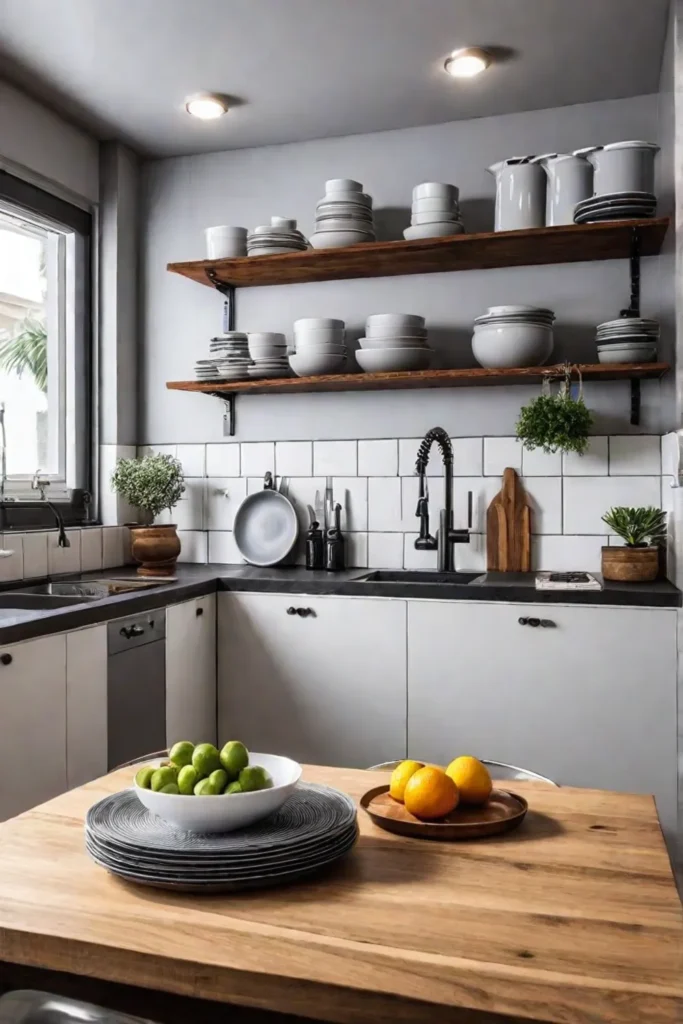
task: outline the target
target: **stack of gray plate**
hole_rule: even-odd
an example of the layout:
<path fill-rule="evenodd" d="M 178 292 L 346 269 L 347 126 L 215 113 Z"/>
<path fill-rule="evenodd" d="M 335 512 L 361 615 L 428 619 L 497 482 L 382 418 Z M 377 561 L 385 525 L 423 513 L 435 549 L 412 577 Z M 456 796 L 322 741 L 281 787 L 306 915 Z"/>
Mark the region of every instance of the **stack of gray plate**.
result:
<path fill-rule="evenodd" d="M 596 335 L 599 363 L 632 363 L 651 362 L 656 360 L 660 326 L 657 321 L 639 317 L 624 317 L 598 325 Z"/>
<path fill-rule="evenodd" d="M 574 220 L 576 224 L 605 222 L 632 219 L 646 219 L 654 217 L 656 212 L 657 198 L 653 193 L 638 191 L 618 192 L 596 195 L 577 204 L 574 213 Z"/>
<path fill-rule="evenodd" d="M 331 179 L 326 182 L 326 194 L 316 205 L 316 229 L 310 240 L 314 249 L 351 246 L 376 240 L 371 196 L 363 191 L 363 187 L 361 183 L 352 179 Z"/>
<path fill-rule="evenodd" d="M 356 809 L 353 800 L 345 794 L 326 786 L 301 783 L 293 794 L 276 813 L 248 828 L 229 833 L 202 834 L 183 832 L 151 814 L 130 789 L 108 796 L 93 806 L 86 815 L 85 838 L 87 852 L 98 865 L 128 881 L 159 888 L 205 893 L 242 890 L 285 884 L 305 878 L 333 864 L 351 850 L 357 838 Z"/>
<path fill-rule="evenodd" d="M 216 377 L 225 380 L 239 380 L 248 378 L 248 368 L 252 361 L 249 352 L 247 335 L 241 332 L 231 331 L 211 339 L 210 346 L 210 353 L 216 362 L 217 372 Z"/>
<path fill-rule="evenodd" d="M 278 217 L 272 217 L 270 225 L 257 226 L 247 238 L 247 256 L 272 255 L 301 251 L 305 251 L 308 247 L 308 242 L 301 232 L 297 230 L 297 220 Z"/>
<path fill-rule="evenodd" d="M 196 361 L 195 368 L 195 376 L 198 381 L 204 381 L 217 380 L 220 375 L 218 371 L 217 363 L 215 359 L 201 359 Z"/>

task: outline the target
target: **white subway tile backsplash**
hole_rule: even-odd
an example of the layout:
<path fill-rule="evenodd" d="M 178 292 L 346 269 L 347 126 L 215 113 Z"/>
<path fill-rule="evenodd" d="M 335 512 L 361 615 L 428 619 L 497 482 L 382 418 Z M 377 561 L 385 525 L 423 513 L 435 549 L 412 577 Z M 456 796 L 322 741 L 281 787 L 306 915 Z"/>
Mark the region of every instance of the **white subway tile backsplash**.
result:
<path fill-rule="evenodd" d="M 404 537 L 403 533 L 373 533 L 368 533 L 368 566 L 372 568 L 403 569 L 403 557 Z"/>
<path fill-rule="evenodd" d="M 599 572 L 601 568 L 601 549 L 605 542 L 605 536 L 577 536 L 564 535 L 560 536 L 537 536 L 532 539 L 532 568 L 535 570 L 563 572 L 576 570 L 580 571 Z"/>
<path fill-rule="evenodd" d="M 437 552 L 434 550 L 419 550 L 415 548 L 415 542 L 418 536 L 417 532 L 413 533 L 404 533 L 404 568 L 411 570 L 435 570 L 437 567 Z"/>
<path fill-rule="evenodd" d="M 501 476 L 506 468 L 512 468 L 521 474 L 522 462 L 522 444 L 514 437 L 485 437 L 484 442 L 484 476 Z"/>
<path fill-rule="evenodd" d="M 486 536 L 478 533 L 471 533 L 469 544 L 454 544 L 454 563 L 457 571 L 486 571 Z"/>
<path fill-rule="evenodd" d="M 277 476 L 307 477 L 312 475 L 312 465 L 313 459 L 312 452 L 313 446 L 311 441 L 298 441 L 288 442 L 275 442 L 275 462 Z"/>
<path fill-rule="evenodd" d="M 128 529 L 117 527 L 103 527 L 102 534 L 103 569 L 118 567 L 125 564 L 124 545 L 124 534 L 128 534 Z"/>
<path fill-rule="evenodd" d="M 182 444 L 177 446 L 177 457 L 181 464 L 185 477 L 204 477 L 206 470 L 206 446 L 202 444 Z"/>
<path fill-rule="evenodd" d="M 453 470 L 455 476 L 462 477 L 470 477 L 482 475 L 483 469 L 483 439 L 480 437 L 452 438 L 454 459 Z M 440 459 L 437 451 L 436 458 Z"/>
<path fill-rule="evenodd" d="M 358 445 L 358 475 L 363 476 L 396 476 L 398 472 L 398 442 L 395 438 L 390 440 L 359 440 Z"/>
<path fill-rule="evenodd" d="M 563 453 L 563 476 L 602 476 L 608 474 L 608 439 L 604 436 L 594 436 L 589 439 L 587 451 L 582 455 L 575 453 Z"/>
<path fill-rule="evenodd" d="M 246 496 L 247 492 L 246 478 L 242 477 L 237 478 L 209 479 L 206 482 L 205 515 L 205 528 L 211 531 L 218 530 L 228 531 L 232 529 L 235 513 L 241 502 Z"/>
<path fill-rule="evenodd" d="M 368 537 L 367 533 L 355 532 L 357 533 L 350 532 L 346 534 L 346 564 L 347 568 L 364 568 L 368 566 Z"/>
<path fill-rule="evenodd" d="M 539 448 L 530 451 L 523 447 L 522 456 L 522 474 L 525 476 L 560 476 L 562 471 L 562 456 L 560 452 L 548 453 Z"/>
<path fill-rule="evenodd" d="M 241 474 L 246 477 L 259 475 L 262 479 L 268 471 L 275 476 L 275 446 L 274 442 L 241 443 Z"/>
<path fill-rule="evenodd" d="M 309 504 L 315 511 L 315 495 L 318 490 L 321 500 L 323 499 L 325 484 L 325 478 L 307 476 L 309 477 L 288 477 L 276 480 L 278 488 L 284 483 L 283 493 L 291 500 L 296 510 L 301 532 L 305 532 L 308 528 L 310 519 L 308 511 Z"/>
<path fill-rule="evenodd" d="M 370 477 L 368 481 L 368 527 L 372 531 L 402 532 L 402 514 L 401 479 L 388 477 Z"/>
<path fill-rule="evenodd" d="M 260 477 L 246 477 L 247 495 L 250 495 L 264 489 L 264 478 Z"/>
<path fill-rule="evenodd" d="M 522 483 L 530 501 L 532 513 L 531 518 L 531 526 L 532 534 L 562 534 L 562 479 L 558 477 L 532 477 L 523 479 Z"/>
<path fill-rule="evenodd" d="M 69 573 L 76 573 L 81 571 L 81 530 L 73 529 L 65 531 L 70 544 L 69 548 L 60 548 L 58 542 L 58 531 L 48 533 L 48 571 L 50 575 Z M 116 531 L 120 534 L 119 528 L 115 527 Z"/>
<path fill-rule="evenodd" d="M 401 501 L 401 528 L 405 531 L 417 530 L 419 521 L 416 514 L 419 497 L 419 477 L 404 477 L 400 479 L 402 484 Z M 427 481 L 430 522 L 430 532 L 434 535 L 438 527 L 440 511 L 444 504 L 444 481 L 442 476 L 441 478 L 431 478 Z"/>
<path fill-rule="evenodd" d="M 138 454 L 142 457 L 153 454 L 164 455 L 170 455 L 177 458 L 177 450 L 178 446 L 174 444 L 163 444 L 161 445 L 147 445 L 143 446 L 138 450 Z"/>
<path fill-rule="evenodd" d="M 502 486 L 502 480 L 496 477 L 481 477 L 463 478 L 454 481 L 454 526 L 459 529 L 468 527 L 468 493 L 472 491 L 472 533 L 484 533 L 486 529 L 486 514 L 488 506 Z M 436 518 L 432 518 L 430 526 L 431 532 L 434 533 L 434 528 L 438 523 L 438 511 L 443 505 L 432 506 L 432 517 L 436 511 Z M 443 492 L 439 497 L 443 501 Z"/>
<path fill-rule="evenodd" d="M 343 531 L 365 531 L 368 527 L 368 480 L 364 477 L 333 477 L 333 488 L 334 502 L 342 505 L 341 525 Z"/>
<path fill-rule="evenodd" d="M 206 476 L 211 477 L 239 477 L 241 473 L 240 456 L 240 443 L 225 443 L 221 444 L 206 444 Z"/>
<path fill-rule="evenodd" d="M 661 475 L 661 442 L 659 436 L 647 435 L 628 435 L 624 436 L 610 436 L 609 441 L 609 474 L 615 476 L 634 475 L 638 476 Z"/>
<path fill-rule="evenodd" d="M 681 443 L 682 437 L 680 433 L 675 431 L 666 434 L 661 437 L 661 448 L 662 474 L 677 478 L 679 474 L 679 466 L 681 462 Z"/>
<path fill-rule="evenodd" d="M 659 477 L 611 477 L 566 477 L 563 482 L 564 498 L 564 508 L 563 529 L 568 534 L 584 534 L 593 535 L 609 533 L 609 529 L 601 519 L 602 515 L 614 506 L 659 506 L 661 499 L 661 483 Z"/>
<path fill-rule="evenodd" d="M 31 532 L 22 535 L 24 562 L 24 578 L 33 578 L 47 576 L 48 572 L 47 541 L 47 532 Z"/>
<path fill-rule="evenodd" d="M 181 544 L 181 551 L 178 562 L 206 564 L 208 556 L 208 535 L 206 532 L 194 531 L 180 531 L 179 529 L 178 534 Z"/>
<path fill-rule="evenodd" d="M 314 476 L 353 476 L 357 474 L 357 441 L 314 441 Z"/>
<path fill-rule="evenodd" d="M 86 572 L 100 570 L 103 566 L 102 543 L 102 528 L 88 528 L 81 530 L 81 571 Z"/>
<path fill-rule="evenodd" d="M 402 438 L 398 440 L 398 450 L 399 454 L 398 463 L 398 472 L 400 476 L 411 476 L 415 475 L 415 471 L 417 453 L 422 439 L 418 438 L 407 439 Z M 435 458 L 431 458 L 426 471 L 428 476 L 437 476 L 443 474 L 443 467 L 440 462 Z"/>
<path fill-rule="evenodd" d="M 210 563 L 235 564 L 244 564 L 244 560 L 238 550 L 234 540 L 234 536 L 232 532 L 218 532 L 210 531 L 208 535 L 208 558 Z"/>
<path fill-rule="evenodd" d="M 24 575 L 23 536 L 19 534 L 7 533 L 0 536 L 0 544 L 2 551 L 0 558 L 0 582 L 8 582 L 22 579 Z"/>

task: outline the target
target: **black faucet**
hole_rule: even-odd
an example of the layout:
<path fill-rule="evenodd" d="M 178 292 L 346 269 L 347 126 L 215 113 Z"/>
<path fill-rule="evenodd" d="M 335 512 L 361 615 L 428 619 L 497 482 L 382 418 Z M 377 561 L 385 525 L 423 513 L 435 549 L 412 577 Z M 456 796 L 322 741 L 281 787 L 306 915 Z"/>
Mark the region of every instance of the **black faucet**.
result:
<path fill-rule="evenodd" d="M 472 523 L 472 491 L 468 492 L 468 529 L 453 529 L 453 450 L 449 435 L 439 426 L 428 431 L 419 447 L 416 462 L 416 471 L 419 477 L 419 493 L 416 516 L 420 518 L 420 532 L 414 546 L 417 550 L 437 550 L 437 568 L 439 572 L 455 572 L 455 566 L 453 545 L 457 543 L 469 543 Z M 436 441 L 441 451 L 444 468 L 444 486 L 445 496 L 444 507 L 441 511 L 439 525 L 436 538 L 429 534 L 429 498 L 426 472 L 429 461 L 431 446 Z"/>

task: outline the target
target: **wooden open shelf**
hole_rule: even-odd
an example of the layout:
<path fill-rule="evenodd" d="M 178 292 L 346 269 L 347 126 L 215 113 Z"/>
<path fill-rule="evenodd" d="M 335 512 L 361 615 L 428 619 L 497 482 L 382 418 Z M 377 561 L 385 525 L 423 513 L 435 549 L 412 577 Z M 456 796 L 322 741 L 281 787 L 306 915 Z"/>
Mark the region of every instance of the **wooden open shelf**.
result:
<path fill-rule="evenodd" d="M 571 225 L 507 232 L 466 234 L 430 239 L 368 243 L 339 249 L 310 250 L 280 255 L 186 262 L 168 264 L 168 270 L 209 286 L 215 286 L 207 275 L 207 270 L 215 271 L 215 282 L 224 285 L 246 287 L 345 279 L 403 275 L 627 258 L 630 254 L 634 228 L 639 232 L 641 256 L 659 254 L 669 222 L 666 218 L 582 225 Z"/>
<path fill-rule="evenodd" d="M 204 393 L 220 397 L 226 397 L 242 394 L 264 394 L 361 391 L 466 387 L 540 383 L 545 377 L 561 378 L 565 375 L 563 366 L 545 366 L 528 368 L 496 369 L 477 368 L 467 369 L 446 369 L 406 372 L 360 373 L 308 377 L 224 382 L 175 381 L 167 383 L 167 389 Z M 646 363 L 642 364 L 581 364 L 573 367 L 573 378 L 578 379 L 578 370 L 586 382 L 599 381 L 658 379 L 668 372 L 670 366 L 665 363 Z"/>

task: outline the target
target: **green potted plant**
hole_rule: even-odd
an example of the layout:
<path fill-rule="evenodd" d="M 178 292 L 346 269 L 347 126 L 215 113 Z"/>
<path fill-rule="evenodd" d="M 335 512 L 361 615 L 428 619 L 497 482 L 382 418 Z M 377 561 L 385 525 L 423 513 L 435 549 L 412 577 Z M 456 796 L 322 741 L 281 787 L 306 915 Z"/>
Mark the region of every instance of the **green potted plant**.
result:
<path fill-rule="evenodd" d="M 185 489 L 182 467 L 178 460 L 169 455 L 154 454 L 137 459 L 119 459 L 111 480 L 113 489 L 139 510 L 143 522 L 131 526 L 132 554 L 139 563 L 138 574 L 146 576 L 172 576 L 181 548 L 176 525 L 155 525 L 154 520 L 162 511 L 173 508 L 179 501 Z"/>
<path fill-rule="evenodd" d="M 604 579 L 631 582 L 646 582 L 656 579 L 659 569 L 659 550 L 666 537 L 666 512 L 653 507 L 614 507 L 602 516 L 602 520 L 609 526 L 612 531 L 624 541 L 624 546 L 602 546 L 602 571 Z"/>
<path fill-rule="evenodd" d="M 549 377 L 544 380 L 542 394 L 522 408 L 517 426 L 517 435 L 527 450 L 539 448 L 548 453 L 565 452 L 584 453 L 587 447 L 589 430 L 593 421 L 592 413 L 585 405 L 580 384 L 578 397 L 574 398 L 571 393 L 571 369 L 567 368 L 558 393 L 551 394 Z"/>

